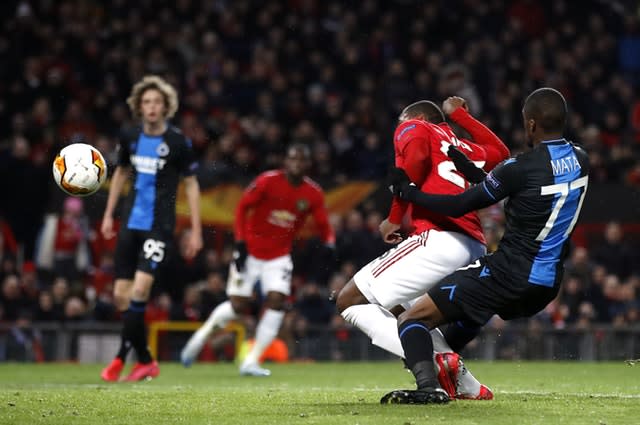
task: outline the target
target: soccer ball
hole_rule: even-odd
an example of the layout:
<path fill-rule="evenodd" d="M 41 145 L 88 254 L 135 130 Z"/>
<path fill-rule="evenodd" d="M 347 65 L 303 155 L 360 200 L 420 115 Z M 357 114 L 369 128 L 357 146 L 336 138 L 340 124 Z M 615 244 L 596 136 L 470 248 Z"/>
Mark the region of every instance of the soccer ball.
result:
<path fill-rule="evenodd" d="M 107 173 L 107 165 L 105 159 L 97 149 L 90 145 L 82 143 L 74 143 L 63 148 L 55 158 L 52 169 L 54 179 L 58 186 L 66 193 L 73 196 L 88 196 L 96 192 L 105 180 Z"/>

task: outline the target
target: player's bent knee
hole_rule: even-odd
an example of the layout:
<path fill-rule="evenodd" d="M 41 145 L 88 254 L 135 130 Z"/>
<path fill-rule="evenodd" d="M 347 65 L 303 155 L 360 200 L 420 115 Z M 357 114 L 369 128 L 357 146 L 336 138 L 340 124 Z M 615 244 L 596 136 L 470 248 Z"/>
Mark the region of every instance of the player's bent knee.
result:
<path fill-rule="evenodd" d="M 363 304 L 368 304 L 369 302 L 360 291 L 352 278 L 342 289 L 339 293 L 336 302 L 336 307 L 339 313 L 341 313 L 348 308 L 354 305 Z"/>
<path fill-rule="evenodd" d="M 231 296 L 229 300 L 233 309 L 236 314 L 242 314 L 246 312 L 248 308 L 249 304 L 249 299 L 245 297 Z"/>
<path fill-rule="evenodd" d="M 150 291 L 148 289 L 144 288 L 134 288 L 132 292 L 132 299 L 135 300 L 140 301 L 144 301 L 148 300 Z"/>
<path fill-rule="evenodd" d="M 278 310 L 283 310 L 284 306 L 285 295 L 282 293 L 272 291 L 267 294 L 267 298 L 265 304 L 269 309 Z"/>
<path fill-rule="evenodd" d="M 431 329 L 441 325 L 445 322 L 443 315 L 430 297 L 426 295 L 417 302 L 409 309 L 405 311 L 398 316 L 398 325 L 400 326 L 405 322 L 411 320 L 418 320 L 423 322 Z"/>
<path fill-rule="evenodd" d="M 129 297 L 124 295 L 114 294 L 114 298 L 113 301 L 116 308 L 119 312 L 125 311 L 129 308 L 130 301 Z"/>

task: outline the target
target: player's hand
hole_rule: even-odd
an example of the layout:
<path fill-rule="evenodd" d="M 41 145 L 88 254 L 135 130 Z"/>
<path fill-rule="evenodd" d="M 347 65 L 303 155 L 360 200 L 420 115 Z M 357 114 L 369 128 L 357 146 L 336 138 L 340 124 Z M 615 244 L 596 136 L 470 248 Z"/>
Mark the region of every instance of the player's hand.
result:
<path fill-rule="evenodd" d="M 399 231 L 401 225 L 392 223 L 386 218 L 379 226 L 379 230 L 381 235 L 383 239 L 386 243 L 395 244 L 399 243 L 403 240 L 402 236 Z"/>
<path fill-rule="evenodd" d="M 187 259 L 193 259 L 202 248 L 203 244 L 202 233 L 198 232 L 191 231 L 189 237 L 186 249 L 184 254 Z"/>
<path fill-rule="evenodd" d="M 334 267 L 338 260 L 337 255 L 336 248 L 334 244 L 332 243 L 327 243 L 323 245 L 322 260 L 324 261 L 332 267 Z"/>
<path fill-rule="evenodd" d="M 415 197 L 415 192 L 418 190 L 415 184 L 411 182 L 411 181 L 404 170 L 400 168 L 394 168 L 390 171 L 389 182 L 389 188 L 393 195 L 398 197 L 403 200 L 411 202 Z"/>
<path fill-rule="evenodd" d="M 387 179 L 388 187 L 391 193 L 395 195 L 398 187 L 399 187 L 403 184 L 412 182 L 406 173 L 402 168 L 394 167 L 389 172 Z"/>
<path fill-rule="evenodd" d="M 113 229 L 113 217 L 111 216 L 104 216 L 101 225 L 101 232 L 104 238 L 108 240 L 113 238 L 116 234 Z"/>
<path fill-rule="evenodd" d="M 454 112 L 457 108 L 461 107 L 468 111 L 468 107 L 466 102 L 464 98 L 457 96 L 451 96 L 444 101 L 442 107 L 443 112 L 448 116 Z"/>
<path fill-rule="evenodd" d="M 237 241 L 234 246 L 233 259 L 235 265 L 238 272 L 243 272 L 245 267 L 246 260 L 248 256 L 248 253 L 245 241 Z"/>

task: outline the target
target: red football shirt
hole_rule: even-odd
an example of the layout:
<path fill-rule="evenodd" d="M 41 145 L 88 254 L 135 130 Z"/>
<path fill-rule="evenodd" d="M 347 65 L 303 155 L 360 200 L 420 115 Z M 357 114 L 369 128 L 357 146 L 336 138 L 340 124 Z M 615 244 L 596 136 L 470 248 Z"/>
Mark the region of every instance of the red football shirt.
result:
<path fill-rule="evenodd" d="M 456 169 L 447 152 L 450 145 L 454 145 L 477 165 L 489 171 L 509 156 L 509 151 L 499 138 L 483 124 L 476 120 L 463 108 L 459 108 L 449 117 L 471 134 L 473 141 L 457 138 L 447 123 L 435 125 L 421 120 L 407 120 L 397 127 L 394 135 L 395 159 L 396 166 L 404 169 L 412 181 L 425 192 L 435 194 L 458 194 L 467 189 L 469 184 Z M 411 210 L 411 223 L 415 227 L 414 235 L 430 229 L 465 233 L 481 242 L 486 243 L 479 218 L 475 211 L 458 218 L 450 217 L 435 213 L 421 207 L 412 205 L 394 198 L 389 216 L 389 222 L 399 224 L 407 210 Z"/>
<path fill-rule="evenodd" d="M 288 180 L 283 170 L 275 170 L 262 173 L 247 187 L 236 209 L 234 231 L 236 240 L 244 240 L 251 255 L 259 259 L 267 260 L 288 254 L 294 238 L 308 216 L 312 215 L 319 230 L 322 240 L 326 243 L 335 243 L 335 237 L 329 222 L 322 189 L 312 180 L 305 177 L 299 186 L 293 186 Z"/>

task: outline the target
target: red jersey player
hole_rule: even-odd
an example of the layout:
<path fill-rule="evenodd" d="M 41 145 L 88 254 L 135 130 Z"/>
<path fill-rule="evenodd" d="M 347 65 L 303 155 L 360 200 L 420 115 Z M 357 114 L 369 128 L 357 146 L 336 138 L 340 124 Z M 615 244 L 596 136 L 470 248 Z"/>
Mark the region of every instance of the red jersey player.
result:
<path fill-rule="evenodd" d="M 406 308 L 449 273 L 468 264 L 485 253 L 485 241 L 478 215 L 474 212 L 458 218 L 448 217 L 393 199 L 389 216 L 379 227 L 385 242 L 398 244 L 365 266 L 347 283 L 338 296 L 337 305 L 343 317 L 368 335 L 373 343 L 399 356 L 405 357 L 397 332 L 397 322 L 390 310 L 399 305 Z M 450 118 L 469 133 L 473 141 L 458 138 L 446 122 L 442 110 L 431 101 L 420 101 L 406 107 L 400 116 L 394 136 L 396 166 L 405 170 L 411 180 L 424 190 L 433 193 L 457 194 L 463 192 L 469 184 L 446 154 L 451 145 L 464 152 L 477 165 L 489 170 L 509 157 L 509 150 L 493 132 L 470 115 L 462 98 L 453 97 L 444 101 L 443 108 Z M 442 384 L 452 397 L 465 398 L 491 398 L 491 393 L 457 363 L 458 357 L 435 356 L 442 369 Z M 439 330 L 433 330 L 435 351 L 444 352 L 453 351 L 445 338 Z M 398 234 L 403 217 L 409 212 L 413 233 L 405 240 Z M 446 374 L 445 363 L 450 360 L 456 362 L 456 377 Z"/>
<path fill-rule="evenodd" d="M 291 277 L 293 266 L 290 252 L 293 240 L 309 215 L 313 217 L 325 244 L 332 247 L 335 242 L 335 236 L 329 222 L 322 189 L 305 175 L 310 159 L 310 150 L 304 145 L 295 144 L 288 149 L 284 169 L 264 172 L 255 179 L 243 194 L 236 211 L 234 231 L 236 246 L 227 287 L 227 293 L 231 299 L 216 307 L 206 322 L 191 338 L 181 353 L 181 361 L 186 366 L 190 365 L 197 356 L 212 330 L 217 327 L 222 327 L 246 309 L 255 284 L 259 279 L 265 300 L 266 309 L 256 329 L 255 343 L 239 369 L 242 375 L 269 376 L 270 371 L 259 366 L 259 358 L 278 333 L 284 316 L 283 302 L 290 293 Z"/>

